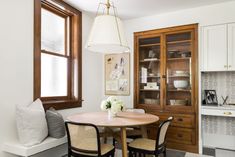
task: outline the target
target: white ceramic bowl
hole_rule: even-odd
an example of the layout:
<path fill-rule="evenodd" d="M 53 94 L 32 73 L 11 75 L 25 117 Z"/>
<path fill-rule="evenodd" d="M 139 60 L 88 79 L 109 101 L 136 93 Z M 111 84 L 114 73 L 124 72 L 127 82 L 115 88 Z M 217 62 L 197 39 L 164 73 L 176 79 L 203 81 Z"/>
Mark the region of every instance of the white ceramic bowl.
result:
<path fill-rule="evenodd" d="M 186 74 L 188 72 L 184 71 L 175 71 L 176 74 Z"/>
<path fill-rule="evenodd" d="M 188 87 L 188 81 L 186 80 L 175 80 L 174 83 L 174 87 L 178 89 L 184 89 Z"/>

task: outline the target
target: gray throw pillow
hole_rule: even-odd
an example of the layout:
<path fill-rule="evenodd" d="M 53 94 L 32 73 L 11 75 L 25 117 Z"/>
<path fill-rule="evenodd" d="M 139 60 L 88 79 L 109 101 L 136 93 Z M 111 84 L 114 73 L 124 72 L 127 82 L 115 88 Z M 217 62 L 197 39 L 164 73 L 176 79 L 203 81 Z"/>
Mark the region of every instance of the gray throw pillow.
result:
<path fill-rule="evenodd" d="M 66 133 L 65 130 L 64 120 L 61 114 L 57 112 L 54 108 L 50 108 L 50 109 L 46 111 L 46 116 L 48 128 L 49 136 L 56 138 L 60 138 L 64 137 Z"/>

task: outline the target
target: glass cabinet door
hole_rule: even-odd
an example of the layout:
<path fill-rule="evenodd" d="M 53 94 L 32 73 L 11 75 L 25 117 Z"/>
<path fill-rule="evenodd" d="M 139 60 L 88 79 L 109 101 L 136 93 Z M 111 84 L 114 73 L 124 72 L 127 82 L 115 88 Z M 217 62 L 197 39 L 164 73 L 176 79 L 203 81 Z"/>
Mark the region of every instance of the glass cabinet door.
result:
<path fill-rule="evenodd" d="M 138 61 L 139 79 L 139 86 L 138 90 L 139 96 L 139 104 L 152 105 L 156 106 L 160 106 L 160 87 L 161 89 L 160 80 L 160 75 L 161 49 L 161 38 L 159 37 L 155 37 L 153 38 L 149 38 L 139 39 Z"/>
<path fill-rule="evenodd" d="M 192 60 L 191 62 L 192 54 L 192 32 L 183 32 L 185 33 L 170 34 L 166 35 L 166 107 L 188 107 L 192 106 L 191 102 L 192 102 L 191 98 L 192 81 L 191 68 Z"/>

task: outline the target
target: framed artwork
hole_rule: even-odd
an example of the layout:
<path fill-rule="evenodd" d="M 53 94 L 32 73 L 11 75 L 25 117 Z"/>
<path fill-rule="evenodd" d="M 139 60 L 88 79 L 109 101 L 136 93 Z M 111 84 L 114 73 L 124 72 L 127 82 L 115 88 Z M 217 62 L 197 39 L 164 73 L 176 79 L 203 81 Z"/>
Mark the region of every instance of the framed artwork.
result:
<path fill-rule="evenodd" d="M 130 95 L 130 54 L 128 53 L 120 53 L 118 54 L 109 54 L 105 55 L 105 95 Z"/>
<path fill-rule="evenodd" d="M 217 97 L 216 92 L 216 90 L 204 90 L 205 94 L 205 101 L 207 105 L 218 105 Z"/>

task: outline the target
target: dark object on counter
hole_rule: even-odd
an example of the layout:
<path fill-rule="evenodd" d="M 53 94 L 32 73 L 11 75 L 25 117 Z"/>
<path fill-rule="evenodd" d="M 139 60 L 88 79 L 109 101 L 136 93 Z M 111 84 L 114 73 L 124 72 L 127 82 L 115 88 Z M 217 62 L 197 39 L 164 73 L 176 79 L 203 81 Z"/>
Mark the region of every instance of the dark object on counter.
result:
<path fill-rule="evenodd" d="M 227 105 L 228 96 L 225 97 L 225 98 L 222 96 L 221 96 L 223 100 L 223 105 Z"/>
<path fill-rule="evenodd" d="M 216 92 L 216 90 L 204 90 L 205 96 L 205 101 L 207 105 L 218 105 L 217 97 Z"/>

